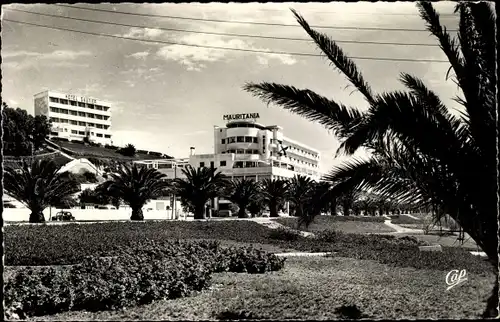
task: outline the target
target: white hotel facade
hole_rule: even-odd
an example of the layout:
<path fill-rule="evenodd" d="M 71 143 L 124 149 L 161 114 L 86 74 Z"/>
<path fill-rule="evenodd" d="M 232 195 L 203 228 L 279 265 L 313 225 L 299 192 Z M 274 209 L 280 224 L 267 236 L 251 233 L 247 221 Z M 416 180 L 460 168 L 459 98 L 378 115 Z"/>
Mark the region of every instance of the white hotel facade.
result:
<path fill-rule="evenodd" d="M 53 123 L 49 137 L 54 137 L 65 138 L 71 141 L 82 141 L 87 135 L 91 142 L 99 143 L 103 145 L 112 144 L 112 138 L 111 127 L 112 123 L 111 116 L 111 103 L 106 101 L 49 90 L 34 95 L 34 107 L 35 115 L 44 115 Z"/>
<path fill-rule="evenodd" d="M 287 179 L 299 175 L 307 176 L 318 182 L 321 176 L 319 164 L 321 156 L 319 151 L 304 144 L 291 139 L 285 136 L 282 127 L 275 125 L 266 126 L 257 122 L 259 117 L 258 113 L 227 115 L 223 117 L 227 122 L 225 127 L 214 127 L 214 154 L 195 154 L 193 149 L 189 158 L 168 160 L 142 160 L 137 162 L 159 170 L 170 178 L 183 178 L 182 169 L 189 165 L 195 168 L 202 167 L 213 167 L 232 179 L 239 179 L 262 180 L 267 178 L 272 179 Z"/>

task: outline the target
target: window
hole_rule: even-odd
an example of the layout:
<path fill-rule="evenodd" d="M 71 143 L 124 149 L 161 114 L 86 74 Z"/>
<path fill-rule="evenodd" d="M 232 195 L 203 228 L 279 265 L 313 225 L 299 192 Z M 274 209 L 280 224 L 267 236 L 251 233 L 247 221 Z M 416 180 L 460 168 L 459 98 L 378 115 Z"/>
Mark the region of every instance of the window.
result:
<path fill-rule="evenodd" d="M 68 100 L 64 99 L 60 99 L 59 102 L 59 103 L 64 104 L 68 105 L 66 104 L 68 104 Z"/>
<path fill-rule="evenodd" d="M 85 135 L 85 132 L 83 131 L 79 131 L 78 134 L 81 135 Z"/>
<path fill-rule="evenodd" d="M 66 109 L 59 109 L 59 113 L 66 114 L 68 114 L 69 111 Z"/>
<path fill-rule="evenodd" d="M 102 110 L 102 106 L 98 105 L 95 105 L 96 110 Z"/>
<path fill-rule="evenodd" d="M 95 115 L 91 113 L 87 113 L 87 115 L 86 113 L 87 117 L 91 118 L 95 118 Z"/>
<path fill-rule="evenodd" d="M 58 98 L 50 97 L 50 102 L 52 102 L 59 103 L 59 99 Z"/>
<path fill-rule="evenodd" d="M 95 125 L 94 123 L 87 123 L 87 126 L 92 127 L 96 126 Z"/>
<path fill-rule="evenodd" d="M 86 104 L 82 102 L 78 102 L 78 106 L 81 107 L 86 107 Z"/>
<path fill-rule="evenodd" d="M 96 114 L 96 116 L 95 114 L 96 118 L 102 120 L 103 118 L 103 116 L 101 115 Z"/>
<path fill-rule="evenodd" d="M 70 115 L 76 116 L 79 114 L 75 111 L 69 111 L 70 113 Z"/>
<path fill-rule="evenodd" d="M 86 115 L 86 113 L 84 112 L 78 112 L 78 116 L 80 116 L 85 117 Z"/>
<path fill-rule="evenodd" d="M 73 106 L 77 106 L 77 102 L 75 101 L 70 101 L 70 105 Z"/>
<path fill-rule="evenodd" d="M 226 161 L 220 161 L 220 166 L 226 166 Z"/>
<path fill-rule="evenodd" d="M 236 152 L 236 154 L 244 154 L 244 150 L 242 149 L 237 149 Z"/>
<path fill-rule="evenodd" d="M 96 135 L 97 137 L 101 137 L 102 139 L 103 135 L 104 134 L 97 133 Z"/>
<path fill-rule="evenodd" d="M 238 136 L 237 138 L 237 142 L 244 142 L 244 137 L 242 136 Z"/>
<path fill-rule="evenodd" d="M 214 166 L 214 161 L 211 161 L 210 163 L 210 167 L 213 168 Z"/>
<path fill-rule="evenodd" d="M 252 143 L 252 137 L 245 137 L 245 142 L 248 143 Z"/>
<path fill-rule="evenodd" d="M 69 121 L 70 120 L 64 119 L 60 119 L 60 123 L 68 123 Z"/>
<path fill-rule="evenodd" d="M 94 105 L 92 104 L 87 104 L 87 107 L 91 109 L 94 109 Z"/>
<path fill-rule="evenodd" d="M 107 138 L 111 138 L 111 135 L 107 134 L 105 134 L 104 137 Z"/>
<path fill-rule="evenodd" d="M 259 154 L 259 150 L 255 150 L 257 149 L 253 150 L 253 154 Z"/>
<path fill-rule="evenodd" d="M 200 167 L 204 167 L 205 165 L 205 163 L 204 162 L 200 162 Z"/>
<path fill-rule="evenodd" d="M 75 125 L 79 124 L 78 123 L 77 121 L 71 120 L 70 119 L 70 124 Z"/>
<path fill-rule="evenodd" d="M 253 143 L 258 143 L 258 138 L 257 137 L 253 137 Z"/>
<path fill-rule="evenodd" d="M 222 139 L 221 142 L 223 144 L 225 144 L 225 139 Z"/>
<path fill-rule="evenodd" d="M 78 132 L 75 130 L 71 130 L 72 135 L 73 134 L 77 134 Z"/>
<path fill-rule="evenodd" d="M 58 136 L 59 133 L 57 132 L 50 132 L 50 134 L 54 136 Z"/>
<path fill-rule="evenodd" d="M 78 124 L 80 126 L 86 126 L 86 122 L 83 122 L 79 121 Z"/>
<path fill-rule="evenodd" d="M 96 128 L 101 129 L 103 128 L 103 125 L 99 124 L 96 124 Z"/>
<path fill-rule="evenodd" d="M 158 165 L 158 169 L 164 168 L 169 169 L 173 168 L 172 167 L 172 164 L 169 163 L 165 164 L 159 163 Z"/>
<path fill-rule="evenodd" d="M 228 139 L 228 143 L 235 143 L 235 139 L 237 139 L 235 137 L 231 137 L 229 138 Z"/>
<path fill-rule="evenodd" d="M 50 107 L 50 111 L 52 112 L 56 112 L 57 110 L 58 109 L 54 107 Z"/>

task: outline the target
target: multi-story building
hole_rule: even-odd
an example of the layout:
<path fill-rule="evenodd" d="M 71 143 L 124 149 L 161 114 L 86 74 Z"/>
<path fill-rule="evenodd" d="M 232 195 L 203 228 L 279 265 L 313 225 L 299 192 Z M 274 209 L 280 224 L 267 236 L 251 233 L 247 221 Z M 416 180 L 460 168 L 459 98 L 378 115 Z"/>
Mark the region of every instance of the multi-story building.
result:
<path fill-rule="evenodd" d="M 167 179 L 184 178 L 183 169 L 190 165 L 194 168 L 205 167 L 213 167 L 232 179 L 238 179 L 263 180 L 267 178 L 272 179 L 288 179 L 298 175 L 307 176 L 318 182 L 321 176 L 319 168 L 320 158 L 320 151 L 284 136 L 282 127 L 275 125 L 265 126 L 255 121 L 260 115 L 255 114 L 240 114 L 227 116 L 223 118 L 229 121 L 225 127 L 214 127 L 214 154 L 196 154 L 192 148 L 190 158 L 163 160 L 142 160 L 136 162 L 158 170 L 167 175 Z M 228 201 L 219 200 L 213 205 L 216 210 Z"/>
<path fill-rule="evenodd" d="M 111 122 L 111 104 L 106 101 L 48 90 L 34 95 L 34 105 L 35 115 L 45 115 L 50 119 L 52 126 L 49 137 L 54 137 L 65 138 L 71 141 L 83 141 L 86 136 L 92 142 L 103 144 L 112 144 Z"/>
<path fill-rule="evenodd" d="M 215 167 L 224 174 L 234 179 L 239 178 L 245 178 L 253 180 L 261 180 L 266 178 L 275 179 L 282 179 L 291 178 L 296 175 L 304 175 L 318 181 L 321 175 L 319 170 L 320 152 L 313 148 L 284 136 L 282 127 L 275 125 L 265 126 L 256 122 L 254 118 L 258 118 L 258 114 L 246 114 L 247 118 L 243 116 L 237 117 L 233 115 L 224 117 L 229 120 L 225 127 L 214 127 L 214 154 L 201 154 L 191 153 L 189 159 L 175 160 L 145 160 L 140 162 L 155 168 L 164 173 L 170 178 L 183 176 L 179 168 L 183 168 L 188 164 L 194 167 Z"/>

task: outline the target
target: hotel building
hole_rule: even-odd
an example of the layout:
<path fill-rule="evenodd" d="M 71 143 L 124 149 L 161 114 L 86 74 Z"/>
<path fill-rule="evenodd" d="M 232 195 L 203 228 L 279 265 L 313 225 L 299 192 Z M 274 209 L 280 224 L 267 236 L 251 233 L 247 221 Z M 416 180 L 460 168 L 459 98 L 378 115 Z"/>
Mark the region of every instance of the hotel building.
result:
<path fill-rule="evenodd" d="M 223 119 L 228 121 L 225 127 L 214 127 L 214 154 L 197 154 L 192 152 L 188 159 L 166 160 L 144 160 L 136 162 L 153 167 L 166 174 L 169 178 L 182 177 L 182 169 L 188 164 L 195 168 L 202 167 L 214 167 L 232 179 L 239 179 L 244 178 L 252 180 L 275 179 L 288 179 L 300 174 L 318 181 L 321 175 L 319 170 L 320 152 L 313 148 L 284 136 L 282 127 L 276 125 L 266 126 L 256 122 L 259 117 L 258 113 L 248 114 L 225 115 Z"/>
<path fill-rule="evenodd" d="M 86 136 L 90 141 L 104 145 L 108 144 L 112 144 L 111 121 L 111 104 L 106 101 L 48 90 L 34 95 L 34 105 L 35 115 L 45 115 L 51 121 L 52 125 L 51 131 L 49 137 L 54 137 L 65 138 L 71 141 L 83 141 Z"/>

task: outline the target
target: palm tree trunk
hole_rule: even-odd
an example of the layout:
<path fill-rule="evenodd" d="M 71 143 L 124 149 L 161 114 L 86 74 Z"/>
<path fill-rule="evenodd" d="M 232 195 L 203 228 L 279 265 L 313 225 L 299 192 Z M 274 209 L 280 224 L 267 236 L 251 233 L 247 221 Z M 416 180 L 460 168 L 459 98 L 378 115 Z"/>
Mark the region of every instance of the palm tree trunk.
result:
<path fill-rule="evenodd" d="M 45 218 L 42 211 L 37 210 L 33 210 L 29 217 L 29 223 L 40 223 L 45 222 Z"/>
<path fill-rule="evenodd" d="M 483 319 L 490 318 L 497 318 L 498 316 L 498 308 L 499 298 L 498 294 L 499 290 L 499 286 L 498 275 L 496 275 L 495 278 L 495 285 L 490 296 L 487 301 L 487 306 L 485 310 L 482 315 Z"/>
<path fill-rule="evenodd" d="M 246 211 L 245 212 L 246 208 L 244 205 L 239 205 L 238 217 L 241 218 L 247 218 Z"/>
<path fill-rule="evenodd" d="M 336 216 L 337 214 L 336 210 L 337 208 L 337 202 L 335 199 L 330 202 L 330 212 L 332 216 Z"/>
<path fill-rule="evenodd" d="M 135 221 L 139 221 L 144 220 L 144 216 L 143 213 L 142 208 L 132 208 L 132 211 L 131 220 Z"/>
<path fill-rule="evenodd" d="M 195 206 L 194 213 L 194 219 L 205 219 L 205 209 L 204 204 L 200 205 Z"/>
<path fill-rule="evenodd" d="M 278 214 L 278 206 L 276 202 L 275 201 L 271 201 L 269 205 L 270 211 L 270 217 L 279 217 Z"/>

